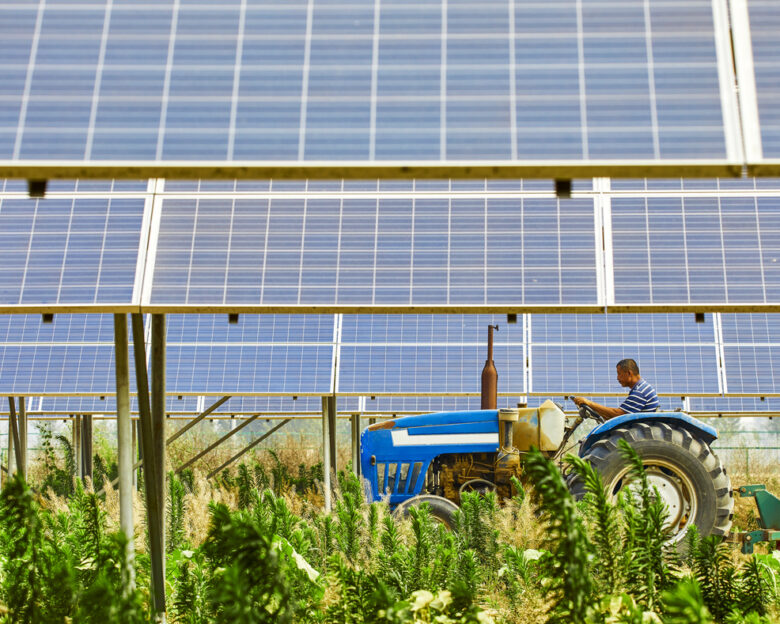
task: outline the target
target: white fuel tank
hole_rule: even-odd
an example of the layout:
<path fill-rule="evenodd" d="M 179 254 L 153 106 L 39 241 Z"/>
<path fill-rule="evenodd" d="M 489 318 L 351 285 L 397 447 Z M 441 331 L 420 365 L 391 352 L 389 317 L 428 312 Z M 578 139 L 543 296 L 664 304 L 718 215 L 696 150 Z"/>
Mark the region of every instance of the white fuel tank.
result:
<path fill-rule="evenodd" d="M 554 451 L 559 448 L 563 440 L 566 416 L 552 400 L 547 400 L 538 407 L 534 408 L 512 408 L 499 410 L 499 419 L 513 421 L 513 446 L 521 451 L 528 451 L 533 446 L 545 451 Z"/>

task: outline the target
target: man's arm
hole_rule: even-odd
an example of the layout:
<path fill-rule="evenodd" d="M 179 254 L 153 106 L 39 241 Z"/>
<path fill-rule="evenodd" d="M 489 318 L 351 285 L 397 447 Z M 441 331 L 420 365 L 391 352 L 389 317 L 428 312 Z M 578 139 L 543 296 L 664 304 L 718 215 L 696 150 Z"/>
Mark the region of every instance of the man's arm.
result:
<path fill-rule="evenodd" d="M 577 405 L 586 405 L 592 409 L 606 420 L 628 413 L 620 407 L 612 407 L 604 406 L 584 397 L 572 397 L 572 401 Z"/>

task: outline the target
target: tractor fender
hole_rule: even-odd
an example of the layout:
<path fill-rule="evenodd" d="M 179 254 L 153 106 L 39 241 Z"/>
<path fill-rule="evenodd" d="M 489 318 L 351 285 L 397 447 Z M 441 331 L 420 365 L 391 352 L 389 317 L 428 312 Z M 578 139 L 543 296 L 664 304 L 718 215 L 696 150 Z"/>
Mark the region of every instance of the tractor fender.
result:
<path fill-rule="evenodd" d="M 592 430 L 588 436 L 584 439 L 579 451 L 581 457 L 585 455 L 592 445 L 604 437 L 611 431 L 626 424 L 641 423 L 656 423 L 663 422 L 674 428 L 679 428 L 687 430 L 693 436 L 709 445 L 718 437 L 716 429 L 683 412 L 640 412 L 622 415 L 611 419 L 601 424 Z"/>

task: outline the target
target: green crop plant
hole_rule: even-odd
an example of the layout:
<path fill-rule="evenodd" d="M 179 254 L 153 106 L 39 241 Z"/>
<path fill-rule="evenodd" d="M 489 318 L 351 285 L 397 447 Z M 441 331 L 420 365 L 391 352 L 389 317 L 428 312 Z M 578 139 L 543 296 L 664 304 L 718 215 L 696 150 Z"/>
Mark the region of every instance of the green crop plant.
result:
<path fill-rule="evenodd" d="M 593 600 L 592 592 L 593 588 L 589 562 L 593 549 L 592 545 L 588 539 L 583 521 L 557 467 L 535 448 L 527 457 L 524 463 L 526 473 L 534 484 L 534 496 L 538 504 L 541 519 L 547 526 L 544 544 L 551 554 L 547 562 L 549 581 L 546 588 L 553 596 L 550 621 L 582 623 Z"/>
<path fill-rule="evenodd" d="M 184 525 L 185 503 L 185 487 L 174 471 L 170 471 L 168 475 L 167 520 L 167 533 L 166 548 L 169 553 L 179 549 L 184 546 L 185 532 Z"/>
<path fill-rule="evenodd" d="M 589 463 L 576 456 L 568 455 L 565 462 L 577 473 L 584 483 L 587 493 L 585 497 L 586 515 L 589 521 L 591 534 L 596 556 L 600 563 L 595 572 L 595 577 L 601 593 L 614 594 L 621 580 L 621 564 L 619 550 L 615 548 L 615 541 L 621 534 L 621 528 L 616 508 L 609 499 L 601 477 Z"/>

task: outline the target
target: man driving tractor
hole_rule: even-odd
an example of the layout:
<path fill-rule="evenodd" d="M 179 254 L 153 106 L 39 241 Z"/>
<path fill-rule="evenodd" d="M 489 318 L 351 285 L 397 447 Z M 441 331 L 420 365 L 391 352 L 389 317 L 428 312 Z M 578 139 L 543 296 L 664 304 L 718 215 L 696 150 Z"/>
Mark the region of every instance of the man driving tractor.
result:
<path fill-rule="evenodd" d="M 655 411 L 659 408 L 659 400 L 654 388 L 640 377 L 639 369 L 635 359 L 623 359 L 616 364 L 618 382 L 624 387 L 630 388 L 630 392 L 622 404 L 618 407 L 610 407 L 604 406 L 584 397 L 572 397 L 572 401 L 578 406 L 585 405 L 592 409 L 606 420 L 628 413 Z"/>

